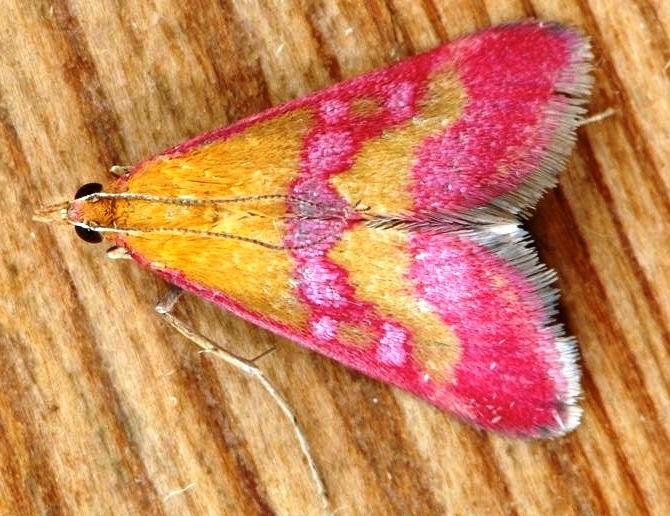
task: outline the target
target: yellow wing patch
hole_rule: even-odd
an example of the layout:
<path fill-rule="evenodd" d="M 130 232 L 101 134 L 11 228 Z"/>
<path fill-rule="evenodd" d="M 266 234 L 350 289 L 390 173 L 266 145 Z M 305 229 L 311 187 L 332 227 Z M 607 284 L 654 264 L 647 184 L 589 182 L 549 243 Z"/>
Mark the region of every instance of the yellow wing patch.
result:
<path fill-rule="evenodd" d="M 438 314 L 416 296 L 409 281 L 410 259 L 407 234 L 393 229 L 376 229 L 361 225 L 344 233 L 341 239 L 328 254 L 329 258 L 349 272 L 349 283 L 355 287 L 355 298 L 372 303 L 377 307 L 380 313 L 394 320 L 407 329 L 412 336 L 414 346 L 413 351 L 414 357 L 425 369 L 433 380 L 442 381 L 449 377 L 451 368 L 459 358 L 458 338 L 449 327 L 444 324 Z"/>
<path fill-rule="evenodd" d="M 403 125 L 387 130 L 379 137 L 366 141 L 356 156 L 353 166 L 348 170 L 332 178 L 331 181 L 341 195 L 352 205 L 360 204 L 371 207 L 373 214 L 400 214 L 412 208 L 413 202 L 411 195 L 410 172 L 417 146 L 427 137 L 448 126 L 460 117 L 467 98 L 464 88 L 457 76 L 450 68 L 435 72 L 429 82 L 424 98 L 420 101 L 418 114 Z M 359 99 L 356 105 L 360 108 L 367 105 Z"/>
<path fill-rule="evenodd" d="M 271 194 L 288 194 L 288 184 L 295 179 L 300 163 L 300 154 L 304 137 L 316 122 L 308 109 L 299 109 L 255 124 L 227 139 L 200 146 L 179 156 L 166 158 L 162 156 L 149 162 L 128 180 L 127 191 L 160 195 L 169 190 L 171 196 L 205 199 L 226 197 L 230 198 Z"/>

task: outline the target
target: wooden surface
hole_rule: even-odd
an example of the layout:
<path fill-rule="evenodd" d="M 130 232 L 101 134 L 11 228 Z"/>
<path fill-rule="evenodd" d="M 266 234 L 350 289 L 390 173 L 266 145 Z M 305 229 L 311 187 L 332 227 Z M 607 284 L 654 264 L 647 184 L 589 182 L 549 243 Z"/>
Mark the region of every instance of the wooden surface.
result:
<path fill-rule="evenodd" d="M 103 0 L 28 2 L 5 0 L 0 13 L 0 162 L 3 241 L 0 269 L 0 515 L 23 514 L 324 514 L 290 426 L 261 388 L 221 362 L 197 353 L 196 348 L 161 322 L 152 308 L 166 286 L 132 263 L 107 261 L 103 248 L 82 243 L 70 229 L 31 223 L 34 207 L 70 198 L 82 182 L 108 180 L 107 169 L 113 164 L 131 164 L 185 138 L 491 24 L 533 16 L 576 24 L 593 39 L 597 82 L 590 107 L 593 113 L 614 107 L 615 116 L 580 129 L 578 145 L 558 188 L 543 200 L 529 225 L 544 261 L 559 271 L 562 320 L 579 340 L 583 356 L 584 417 L 582 426 L 567 438 L 546 442 L 521 442 L 483 433 L 460 423 L 419 400 L 357 374 L 190 297 L 180 308 L 180 314 L 213 339 L 247 357 L 276 347 L 260 364 L 291 404 L 304 427 L 338 515 L 527 514 L 668 514 L 670 503 L 670 2 L 629 0 L 455 2 L 447 0 L 216 2 L 143 2 L 144 8 Z"/>

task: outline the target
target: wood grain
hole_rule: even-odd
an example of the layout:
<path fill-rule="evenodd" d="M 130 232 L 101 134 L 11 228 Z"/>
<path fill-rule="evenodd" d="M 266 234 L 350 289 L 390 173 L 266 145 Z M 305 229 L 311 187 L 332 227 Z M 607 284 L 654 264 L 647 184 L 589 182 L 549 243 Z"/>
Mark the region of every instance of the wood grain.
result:
<path fill-rule="evenodd" d="M 292 430 L 263 390 L 220 362 L 198 354 L 194 346 L 167 328 L 151 309 L 166 286 L 133 264 L 108 261 L 102 248 L 84 244 L 66 229 L 34 224 L 30 215 L 38 205 L 69 199 L 80 183 L 106 180 L 110 165 L 133 163 L 183 139 L 491 24 L 534 16 L 575 24 L 592 37 L 596 59 L 592 113 L 613 107 L 615 116 L 580 129 L 577 148 L 559 187 L 543 200 L 529 225 L 543 259 L 558 271 L 562 293 L 561 318 L 581 343 L 585 417 L 581 427 L 566 438 L 545 442 L 515 441 L 473 430 L 417 399 L 362 376 L 245 323 L 195 298 L 182 303 L 179 313 L 211 338 L 248 357 L 274 347 L 261 366 L 289 401 L 305 429 L 338 515 L 516 514 L 521 515 L 667 514 L 670 509 L 670 251 L 670 2 L 637 0 L 523 1 L 245 1 L 145 2 L 139 7 L 108 0 L 58 0 L 51 2 L 6 0 L 0 13 L 0 169 L 3 187 L 1 221 L 4 232 L 0 270 L 0 514 L 159 514 L 323 514 Z"/>

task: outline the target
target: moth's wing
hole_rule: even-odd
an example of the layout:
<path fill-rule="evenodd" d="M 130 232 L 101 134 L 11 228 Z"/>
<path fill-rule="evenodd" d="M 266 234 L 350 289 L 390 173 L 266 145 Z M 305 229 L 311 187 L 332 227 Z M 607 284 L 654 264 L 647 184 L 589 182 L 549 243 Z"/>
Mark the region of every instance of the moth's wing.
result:
<path fill-rule="evenodd" d="M 381 380 L 402 387 L 483 428 L 526 437 L 559 435 L 576 427 L 581 411 L 575 404 L 580 388 L 574 341 L 563 336 L 560 328 L 553 325 L 549 308 L 555 294 L 546 286 L 553 276 L 541 270 L 533 253 L 524 247 L 521 232 L 506 236 L 499 253 L 493 253 L 472 235 L 426 232 L 409 232 L 401 229 L 360 226 L 347 231 L 328 254 L 301 258 L 297 279 L 303 306 L 310 307 L 307 335 L 290 335 L 306 345 Z"/>
<path fill-rule="evenodd" d="M 573 146 L 575 134 L 592 81 L 589 74 L 591 53 L 588 41 L 572 29 L 546 22 L 529 22 L 491 28 L 379 70 L 339 84 L 195 138 L 141 164 L 116 184 L 116 189 L 163 195 L 167 187 L 177 196 L 204 198 L 287 195 L 319 207 L 365 209 L 370 216 L 395 217 L 411 214 L 432 217 L 488 207 L 514 214 L 527 213 L 547 188 L 553 185 Z"/>

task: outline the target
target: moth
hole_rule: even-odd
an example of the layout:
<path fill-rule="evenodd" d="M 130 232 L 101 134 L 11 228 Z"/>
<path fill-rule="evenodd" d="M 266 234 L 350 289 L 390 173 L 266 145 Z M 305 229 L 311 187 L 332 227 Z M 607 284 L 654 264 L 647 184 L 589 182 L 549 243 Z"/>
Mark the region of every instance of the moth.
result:
<path fill-rule="evenodd" d="M 87 241 L 112 243 L 116 253 L 128 256 L 179 288 L 202 297 L 258 325 L 377 379 L 397 386 L 478 427 L 518 437 L 559 437 L 579 424 L 580 375 L 576 342 L 554 320 L 557 292 L 551 287 L 556 275 L 541 264 L 521 223 L 547 189 L 553 187 L 572 149 L 591 86 L 589 42 L 576 31 L 555 23 L 531 21 L 494 27 L 188 140 L 131 168 L 105 188 L 95 182 L 82 186 L 74 200 L 40 209 L 36 218 L 70 224 Z"/>

